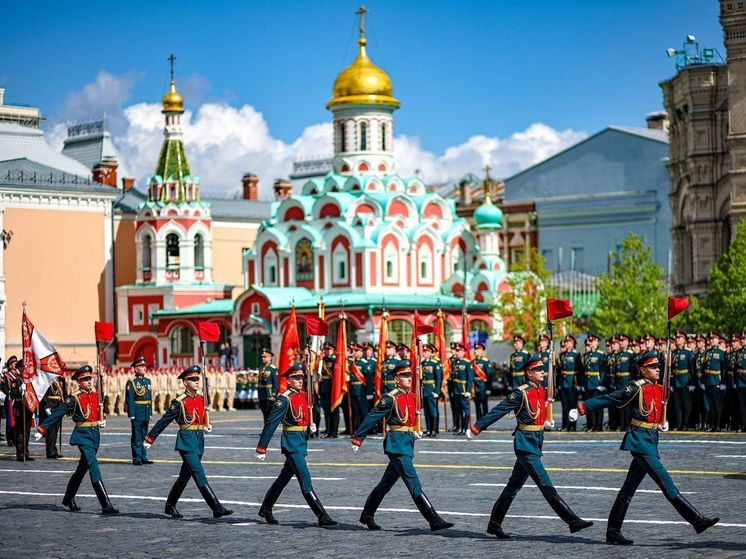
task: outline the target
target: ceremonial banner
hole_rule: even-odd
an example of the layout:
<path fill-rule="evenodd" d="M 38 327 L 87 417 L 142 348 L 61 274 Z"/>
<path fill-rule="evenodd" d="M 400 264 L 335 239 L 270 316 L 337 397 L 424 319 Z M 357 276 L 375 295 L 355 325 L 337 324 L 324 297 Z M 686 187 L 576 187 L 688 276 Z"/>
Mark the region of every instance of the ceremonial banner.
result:
<path fill-rule="evenodd" d="M 107 322 L 95 322 L 94 326 L 96 342 L 108 344 L 113 340 L 114 336 L 114 324 Z"/>
<path fill-rule="evenodd" d="M 331 409 L 333 410 L 340 406 L 343 400 L 344 394 L 348 391 L 347 380 L 347 349 L 346 320 L 345 316 L 341 315 L 338 327 L 336 346 L 336 359 L 333 371 L 331 393 Z"/>
<path fill-rule="evenodd" d="M 218 324 L 216 323 L 198 321 L 198 327 L 199 337 L 200 341 L 205 342 L 220 342 L 220 329 Z"/>
<path fill-rule="evenodd" d="M 571 301 L 564 299 L 551 299 L 547 299 L 547 311 L 548 321 L 552 321 L 572 316 L 573 312 Z"/>
<path fill-rule="evenodd" d="M 423 335 L 434 332 L 434 328 L 424 322 L 417 311 L 414 312 L 414 326 L 410 346 L 412 366 L 412 384 L 411 391 L 415 394 L 419 394 L 419 368 L 420 364 L 419 353 L 419 342 L 418 338 Z"/>
<path fill-rule="evenodd" d="M 438 356 L 441 362 L 443 378 L 441 389 L 442 393 L 447 393 L 447 386 L 446 384 L 450 377 L 451 373 L 451 363 L 447 356 L 446 348 L 445 329 L 445 313 L 441 310 L 439 310 L 437 315 L 436 332 L 436 341 L 438 349 Z"/>
<path fill-rule="evenodd" d="M 381 326 L 378 345 L 377 362 L 374 377 L 374 403 L 377 403 L 382 394 L 383 386 L 383 375 L 384 363 L 386 359 L 386 343 L 388 339 L 388 313 L 384 311 L 381 318 Z"/>
<path fill-rule="evenodd" d="M 281 375 L 295 363 L 301 350 L 297 324 L 296 310 L 292 306 L 289 318 L 287 322 L 283 333 L 278 363 L 278 374 Z M 280 376 L 279 381 L 278 394 L 283 393 L 287 388 L 287 377 Z"/>
<path fill-rule="evenodd" d="M 670 320 L 688 308 L 689 304 L 689 300 L 688 297 L 668 297 L 668 319 Z"/>
<path fill-rule="evenodd" d="M 35 328 L 28 318 L 24 308 L 22 320 L 23 376 L 25 385 L 24 402 L 27 408 L 32 412 L 36 411 L 40 400 L 57 377 L 63 373 L 65 365 L 61 360 L 57 352 Z"/>
<path fill-rule="evenodd" d="M 324 336 L 324 337 L 328 335 L 328 323 L 320 317 L 312 315 L 307 315 L 305 319 L 306 325 L 306 331 L 307 335 L 312 336 Z"/>

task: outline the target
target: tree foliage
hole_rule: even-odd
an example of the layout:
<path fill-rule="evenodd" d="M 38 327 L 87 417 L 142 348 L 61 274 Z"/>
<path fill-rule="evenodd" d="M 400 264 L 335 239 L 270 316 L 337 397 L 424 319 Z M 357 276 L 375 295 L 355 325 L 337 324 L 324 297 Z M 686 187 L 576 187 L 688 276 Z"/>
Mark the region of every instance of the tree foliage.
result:
<path fill-rule="evenodd" d="M 621 249 L 608 274 L 602 274 L 597 281 L 599 296 L 598 306 L 590 321 L 590 326 L 593 331 L 607 337 L 615 333 L 623 332 L 631 336 L 640 336 L 647 332 L 665 336 L 667 300 L 663 282 L 664 270 L 652 260 L 650 247 L 646 247 L 642 238 L 631 232 L 623 243 Z"/>

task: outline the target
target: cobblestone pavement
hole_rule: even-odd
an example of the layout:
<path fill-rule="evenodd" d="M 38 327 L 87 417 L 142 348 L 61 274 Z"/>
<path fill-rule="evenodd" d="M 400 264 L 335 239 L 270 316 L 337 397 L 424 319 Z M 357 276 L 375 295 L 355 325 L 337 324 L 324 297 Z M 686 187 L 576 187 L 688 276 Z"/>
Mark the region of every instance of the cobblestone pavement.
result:
<path fill-rule="evenodd" d="M 685 524 L 649 479 L 644 481 L 629 510 L 624 533 L 637 542 L 632 549 L 604 545 L 606 517 L 629 464 L 629 454 L 618 450 L 621 433 L 548 433 L 546 438 L 544 462 L 561 495 L 581 516 L 594 520 L 594 527 L 574 535 L 554 515 L 536 488 L 526 486 L 515 500 L 503 527 L 515 536 L 511 541 L 498 541 L 483 532 L 493 503 L 513 465 L 511 422 L 505 419 L 473 441 L 448 434 L 418 442 L 415 462 L 426 493 L 442 516 L 456 523 L 454 529 L 432 534 L 401 483 L 384 500 L 376 518 L 384 530 L 370 533 L 357 522 L 366 495 L 382 475 L 386 462 L 379 439 L 370 438 L 354 456 L 347 439 L 311 441 L 308 460 L 317 493 L 339 527 L 320 530 L 293 480 L 274 507 L 280 526 L 266 526 L 256 515 L 260 501 L 280 469 L 279 434 L 275 436 L 266 463 L 254 462 L 254 451 L 261 425 L 260 414 L 255 410 L 213 414 L 214 433 L 207 435 L 205 466 L 210 483 L 222 502 L 235 510 L 233 515 L 216 521 L 191 482 L 180 503 L 183 521 L 163 516 L 164 500 L 181 464 L 173 449 L 175 428 L 170 426 L 150 452 L 154 465 L 137 467 L 130 464 L 129 423 L 125 417 L 111 417 L 102 435 L 101 457 L 103 476 L 112 501 L 123 513 L 117 517 L 102 517 L 88 478 L 84 481 L 77 500 L 83 511 L 71 514 L 59 504 L 78 455 L 77 449 L 64 444 L 62 461 L 44 460 L 42 443 L 31 445 L 37 460 L 24 464 L 16 462 L 7 447 L 0 449 L 0 557 L 276 557 L 299 554 L 310 557 L 366 557 L 371 555 L 433 557 L 483 557 L 507 554 L 534 557 L 746 557 L 746 435 L 693 433 L 663 434 L 660 449 L 663 460 L 686 497 L 705 514 L 720 515 L 722 523 L 699 536 Z"/>

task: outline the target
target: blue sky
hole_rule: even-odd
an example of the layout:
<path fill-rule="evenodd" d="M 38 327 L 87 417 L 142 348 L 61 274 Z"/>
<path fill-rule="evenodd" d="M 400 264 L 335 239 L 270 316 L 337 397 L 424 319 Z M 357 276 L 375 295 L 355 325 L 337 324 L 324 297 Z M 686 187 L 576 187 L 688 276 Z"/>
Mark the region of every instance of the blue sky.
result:
<path fill-rule="evenodd" d="M 675 74 L 674 62 L 665 56 L 666 47 L 679 47 L 687 34 L 695 34 L 703 46 L 714 46 L 724 55 L 717 2 L 697 0 L 613 1 L 609 0 L 541 1 L 366 1 L 370 57 L 390 74 L 402 106 L 396 115 L 396 132 L 416 139 L 417 147 L 437 157 L 477 136 L 505 139 L 539 122 L 554 130 L 591 134 L 610 124 L 644 126 L 644 113 L 661 109 L 660 81 Z M 116 112 L 139 103 L 157 103 L 168 85 L 167 56 L 173 51 L 177 57 L 177 77 L 191 109 L 212 103 L 238 108 L 249 106 L 259 114 L 270 138 L 291 145 L 311 126 L 330 120 L 325 107 L 335 75 L 354 58 L 357 2 L 256 2 L 240 1 L 155 3 L 132 0 L 125 2 L 17 2 L 5 4 L 3 38 L 0 86 L 6 88 L 6 101 L 40 105 L 52 125 L 60 120 L 99 116 L 98 111 Z M 74 99 L 103 72 L 120 81 L 108 100 L 106 86 L 99 83 L 98 95 L 82 104 Z"/>

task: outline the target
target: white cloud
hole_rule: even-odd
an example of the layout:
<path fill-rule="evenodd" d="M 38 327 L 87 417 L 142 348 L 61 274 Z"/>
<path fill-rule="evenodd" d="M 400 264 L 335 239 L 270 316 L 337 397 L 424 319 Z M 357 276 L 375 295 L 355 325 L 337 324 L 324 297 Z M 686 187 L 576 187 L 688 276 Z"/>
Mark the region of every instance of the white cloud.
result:
<path fill-rule="evenodd" d="M 330 154 L 332 144 L 332 128 L 329 122 L 310 125 L 304 129 L 300 137 L 290 143 L 274 138 L 261 112 L 248 104 L 238 108 L 222 102 L 208 102 L 182 115 L 182 124 L 192 171 L 201 178 L 203 192 L 225 196 L 233 195 L 240 190 L 240 179 L 245 172 L 252 171 L 260 177 L 260 197 L 271 198 L 271 186 L 276 178 L 289 176 L 295 159 Z M 537 162 L 586 137 L 585 133 L 569 129 L 558 131 L 542 123 L 534 123 L 526 129 L 504 138 L 476 135 L 438 155 L 424 149 L 417 137 L 401 135 L 394 140 L 399 173 L 412 176 L 417 170 L 428 184 L 456 180 L 468 172 L 480 173 L 485 164 L 490 163 L 495 177 L 508 176 Z M 106 112 L 112 134 L 128 169 L 136 176 L 139 186 L 153 172 L 162 142 L 163 117 L 159 103 L 140 103 L 123 107 L 136 78 L 132 75 L 116 76 L 102 70 L 91 84 L 67 98 L 62 117 L 69 121 L 97 117 Z M 65 134 L 64 124 L 52 125 L 47 135 L 50 143 L 59 149 Z M 198 80 L 199 89 L 210 88 L 206 82 Z"/>

